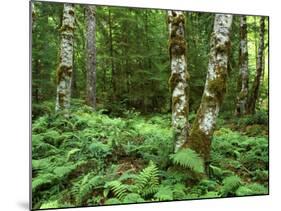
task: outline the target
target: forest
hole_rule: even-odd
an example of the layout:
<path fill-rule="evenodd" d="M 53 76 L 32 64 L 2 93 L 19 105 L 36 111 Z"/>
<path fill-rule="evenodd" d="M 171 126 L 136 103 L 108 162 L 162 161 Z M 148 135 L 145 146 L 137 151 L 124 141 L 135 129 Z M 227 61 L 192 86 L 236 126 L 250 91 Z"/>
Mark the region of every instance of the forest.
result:
<path fill-rule="evenodd" d="M 269 54 L 269 17 L 261 16 L 183 11 L 60 3 L 33 1 L 31 5 L 31 48 L 32 146 L 32 209 L 41 209 L 124 204 L 261 195 L 267 195 L 269 191 L 269 66 L 268 62 Z"/>

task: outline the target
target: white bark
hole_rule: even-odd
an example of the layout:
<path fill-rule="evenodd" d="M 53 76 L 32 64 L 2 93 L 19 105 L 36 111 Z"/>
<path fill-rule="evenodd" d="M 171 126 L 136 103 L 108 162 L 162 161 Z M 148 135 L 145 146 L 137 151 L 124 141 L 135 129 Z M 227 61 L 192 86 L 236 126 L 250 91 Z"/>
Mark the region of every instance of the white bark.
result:
<path fill-rule="evenodd" d="M 218 114 L 221 101 L 220 97 L 217 95 L 225 94 L 220 92 L 225 92 L 225 87 L 227 71 L 228 57 L 228 46 L 230 42 L 230 29 L 232 22 L 232 15 L 217 14 L 215 17 L 214 31 L 212 36 L 211 51 L 209 62 L 207 77 L 205 87 L 204 94 L 209 98 L 205 103 L 207 104 L 205 110 L 202 114 L 202 118 L 199 126 L 202 131 L 209 135 L 213 128 Z M 207 101 L 213 99 L 214 103 L 210 106 L 211 104 Z"/>
<path fill-rule="evenodd" d="M 71 83 L 73 67 L 73 42 L 74 20 L 74 5 L 65 3 L 63 11 L 63 17 L 61 30 L 61 34 L 60 57 L 60 61 L 59 66 L 57 70 L 57 84 L 58 82 L 57 88 L 56 111 L 66 111 L 70 108 L 71 87 Z"/>
<path fill-rule="evenodd" d="M 240 19 L 240 50 L 239 54 L 240 72 L 239 71 L 240 79 L 239 77 L 240 82 L 239 84 L 240 92 L 237 98 L 236 115 L 244 115 L 246 112 L 247 107 L 248 87 L 248 57 L 247 36 L 247 20 L 246 16 L 241 16 Z"/>
<path fill-rule="evenodd" d="M 171 67 L 171 76 L 169 82 L 171 87 L 172 95 L 172 125 L 174 129 L 175 135 L 175 152 L 184 144 L 188 137 L 188 113 L 189 107 L 188 102 L 188 76 L 185 51 L 186 51 L 185 30 L 184 31 L 185 23 L 185 17 L 183 11 L 168 11 L 169 37 L 169 44 Z"/>
<path fill-rule="evenodd" d="M 232 15 L 220 14 L 216 14 L 215 19 L 213 31 L 211 39 L 211 46 L 208 69 L 206 81 L 203 95 L 200 106 L 197 113 L 195 121 L 194 121 L 189 140 L 186 147 L 189 147 L 194 150 L 202 156 L 206 163 L 208 163 L 210 154 L 211 139 L 215 128 L 216 121 L 226 88 L 227 69 L 228 59 L 230 40 L 230 31 L 232 23 Z"/>

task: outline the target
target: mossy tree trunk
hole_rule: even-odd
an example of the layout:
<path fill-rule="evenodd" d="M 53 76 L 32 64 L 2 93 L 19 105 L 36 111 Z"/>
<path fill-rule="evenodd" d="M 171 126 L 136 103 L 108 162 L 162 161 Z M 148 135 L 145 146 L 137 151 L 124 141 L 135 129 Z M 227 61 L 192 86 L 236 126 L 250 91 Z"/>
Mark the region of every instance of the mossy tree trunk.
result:
<path fill-rule="evenodd" d="M 264 43 L 264 36 L 265 28 L 264 17 L 261 17 L 260 22 L 260 35 L 258 52 L 257 57 L 257 61 L 256 74 L 252 87 L 251 94 L 248 100 L 248 109 L 247 113 L 252 114 L 256 113 L 255 112 L 256 104 L 258 98 L 261 80 L 261 78 L 263 70 L 263 61 Z"/>
<path fill-rule="evenodd" d="M 220 14 L 216 14 L 214 24 L 213 32 L 211 36 L 211 43 L 210 54 L 207 75 L 205 86 L 200 106 L 199 108 L 191 130 L 189 140 L 185 143 L 183 147 L 190 148 L 200 154 L 204 161 L 207 168 L 210 160 L 211 139 L 215 128 L 216 121 L 219 111 L 221 105 L 223 100 L 226 89 L 226 85 L 228 64 L 229 55 L 230 37 L 230 31 L 232 23 L 232 15 Z"/>
<path fill-rule="evenodd" d="M 85 10 L 86 14 L 86 28 L 87 26 L 86 33 L 86 69 L 87 75 L 86 94 L 86 98 L 87 104 L 93 108 L 94 110 L 96 107 L 96 41 L 95 37 L 96 27 L 96 22 L 95 18 L 96 12 L 96 7 L 94 6 L 88 5 Z"/>
<path fill-rule="evenodd" d="M 240 68 L 239 77 L 238 89 L 240 89 L 240 92 L 237 97 L 236 111 L 236 115 L 243 115 L 245 114 L 247 109 L 248 89 L 248 57 L 247 36 L 247 17 L 245 16 L 241 16 L 240 19 L 240 39 L 239 60 L 239 64 Z"/>
<path fill-rule="evenodd" d="M 71 85 L 73 66 L 73 43 L 74 21 L 74 4 L 64 4 L 62 26 L 60 30 L 61 32 L 60 55 L 59 65 L 57 69 L 57 90 L 56 107 L 56 111 L 63 111 L 67 112 L 70 106 L 71 90 Z"/>
<path fill-rule="evenodd" d="M 188 123 L 189 101 L 188 90 L 189 86 L 188 82 L 189 76 L 187 69 L 186 54 L 185 28 L 185 14 L 181 11 L 168 11 L 169 42 L 170 61 L 171 69 L 171 75 L 169 81 L 170 86 L 172 94 L 172 124 L 175 134 L 175 153 L 184 143 L 188 137 Z"/>

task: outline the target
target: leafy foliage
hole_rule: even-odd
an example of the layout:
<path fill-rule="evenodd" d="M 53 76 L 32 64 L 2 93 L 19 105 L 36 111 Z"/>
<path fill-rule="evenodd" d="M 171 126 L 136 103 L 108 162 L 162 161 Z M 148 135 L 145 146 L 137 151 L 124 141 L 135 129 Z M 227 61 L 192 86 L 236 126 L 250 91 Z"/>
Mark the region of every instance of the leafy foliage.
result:
<path fill-rule="evenodd" d="M 173 162 L 174 163 L 179 165 L 185 168 L 188 168 L 196 173 L 203 173 L 204 171 L 204 166 L 203 161 L 198 154 L 194 151 L 190 149 L 181 149 L 176 153 L 170 156 Z"/>
<path fill-rule="evenodd" d="M 157 190 L 159 183 L 159 174 L 158 169 L 154 163 L 152 162 L 150 162 L 149 166 L 142 170 L 136 179 L 136 185 L 139 193 L 141 193 L 141 195 L 146 196 L 152 194 L 154 194 Z"/>
<path fill-rule="evenodd" d="M 57 116 L 50 115 L 39 118 L 34 122 L 32 149 L 34 153 L 32 162 L 33 172 L 32 190 L 34 197 L 33 206 L 39 208 L 59 205 L 60 207 L 80 205 L 132 203 L 150 201 L 163 201 L 199 198 L 211 198 L 225 196 L 234 196 L 262 194 L 268 194 L 268 160 L 267 141 L 266 137 L 248 137 L 228 128 L 221 128 L 215 132 L 212 147 L 210 174 L 210 179 L 194 178 L 194 173 L 201 174 L 205 171 L 200 156 L 190 149 L 183 149 L 174 154 L 161 145 L 172 146 L 172 132 L 169 128 L 167 115 L 145 119 L 137 115 L 129 114 L 128 119 L 118 118 L 111 118 L 98 112 L 93 112 L 85 106 L 77 110 L 67 119 Z"/>
<path fill-rule="evenodd" d="M 236 176 L 231 176 L 227 177 L 223 180 L 223 184 L 222 193 L 225 197 L 226 196 L 233 193 L 238 189 L 241 184 L 241 180 L 238 176 L 234 175 Z"/>

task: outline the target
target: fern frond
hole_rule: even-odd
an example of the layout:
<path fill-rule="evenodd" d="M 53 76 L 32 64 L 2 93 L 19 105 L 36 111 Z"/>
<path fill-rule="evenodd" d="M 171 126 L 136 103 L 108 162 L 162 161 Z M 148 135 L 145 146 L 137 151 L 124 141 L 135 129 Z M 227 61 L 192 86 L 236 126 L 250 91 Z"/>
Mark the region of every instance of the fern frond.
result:
<path fill-rule="evenodd" d="M 127 194 L 123 200 L 123 203 L 132 203 L 145 202 L 145 201 L 139 194 L 135 193 L 129 193 L 128 196 Z"/>
<path fill-rule="evenodd" d="M 103 180 L 102 176 L 95 176 L 91 178 L 92 174 L 90 174 L 92 173 L 88 174 L 84 177 L 80 186 L 79 195 L 80 200 L 83 201 L 93 190 L 94 189 L 98 187 L 99 185 L 103 184 Z"/>
<path fill-rule="evenodd" d="M 107 205 L 111 205 L 120 204 L 122 203 L 119 199 L 115 198 L 111 198 L 107 200 L 106 200 L 105 204 Z"/>
<path fill-rule="evenodd" d="M 176 199 L 184 199 L 186 194 L 185 193 L 186 188 L 184 184 L 178 183 L 174 185 L 173 188 L 173 198 Z"/>
<path fill-rule="evenodd" d="M 116 197 L 121 200 L 125 197 L 128 190 L 128 189 L 127 185 L 121 183 L 120 181 L 116 180 L 114 181 L 113 181 L 106 183 L 105 187 L 109 187 L 113 192 Z"/>
<path fill-rule="evenodd" d="M 236 191 L 235 194 L 238 196 L 255 195 L 266 194 L 268 194 L 268 188 L 264 187 L 264 186 L 257 183 L 252 183 L 254 184 L 249 184 L 244 186 L 240 186 Z"/>
<path fill-rule="evenodd" d="M 173 191 L 170 186 L 161 186 L 158 191 L 154 196 L 157 200 L 162 201 L 173 200 Z"/>
<path fill-rule="evenodd" d="M 196 173 L 204 173 L 204 165 L 203 161 L 199 155 L 194 151 L 190 149 L 182 149 L 177 152 L 177 153 L 170 155 L 170 157 L 172 160 L 174 164 L 179 165 L 185 168 L 188 168 Z"/>
<path fill-rule="evenodd" d="M 136 179 L 136 186 L 139 193 L 144 196 L 148 195 L 153 194 L 157 191 L 159 183 L 159 171 L 156 165 L 151 161 L 147 167 L 140 172 Z"/>
<path fill-rule="evenodd" d="M 59 205 L 58 200 L 54 200 L 56 201 L 50 201 L 43 203 L 40 207 L 40 209 L 47 209 L 56 208 L 60 207 L 60 203 Z"/>
<path fill-rule="evenodd" d="M 34 192 L 41 188 L 42 186 L 51 185 L 55 182 L 53 181 L 57 178 L 52 174 L 49 173 L 47 174 L 38 175 L 36 178 L 32 179 L 32 192 Z"/>
<path fill-rule="evenodd" d="M 238 189 L 241 184 L 241 180 L 238 176 L 234 175 L 236 176 L 232 176 L 226 177 L 223 181 L 223 185 L 222 192 L 224 196 L 229 195 L 227 194 L 232 193 L 234 192 Z"/>
<path fill-rule="evenodd" d="M 76 165 L 72 164 L 74 165 L 60 166 L 55 168 L 53 172 L 60 178 L 66 177 L 68 175 L 74 170 L 76 169 Z"/>

